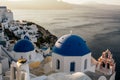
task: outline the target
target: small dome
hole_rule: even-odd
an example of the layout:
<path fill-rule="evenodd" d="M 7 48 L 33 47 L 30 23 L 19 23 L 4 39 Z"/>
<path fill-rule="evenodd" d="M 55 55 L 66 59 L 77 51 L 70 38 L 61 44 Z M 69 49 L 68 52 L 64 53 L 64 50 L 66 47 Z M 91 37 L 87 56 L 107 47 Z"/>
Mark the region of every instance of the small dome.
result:
<path fill-rule="evenodd" d="M 34 50 L 34 46 L 30 41 L 26 39 L 21 39 L 23 40 L 19 40 L 15 45 L 13 50 L 16 52 L 26 52 L 33 51 Z"/>
<path fill-rule="evenodd" d="M 25 34 L 24 39 L 30 40 L 30 38 L 26 35 Z"/>
<path fill-rule="evenodd" d="M 65 35 L 63 36 L 59 39 L 58 40 L 55 44 L 55 46 L 53 48 L 53 52 L 64 56 L 82 56 L 87 54 L 91 52 L 90 51 L 86 44 L 86 42 L 80 37 L 76 35 L 67 34 L 69 35 Z"/>

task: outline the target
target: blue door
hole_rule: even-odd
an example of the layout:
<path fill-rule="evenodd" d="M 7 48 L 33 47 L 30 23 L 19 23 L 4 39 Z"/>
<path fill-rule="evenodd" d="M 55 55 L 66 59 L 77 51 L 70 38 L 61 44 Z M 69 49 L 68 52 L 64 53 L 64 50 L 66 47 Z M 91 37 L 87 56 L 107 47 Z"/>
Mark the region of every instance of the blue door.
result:
<path fill-rule="evenodd" d="M 75 70 L 75 62 L 71 62 L 70 65 L 70 72 L 74 72 Z"/>

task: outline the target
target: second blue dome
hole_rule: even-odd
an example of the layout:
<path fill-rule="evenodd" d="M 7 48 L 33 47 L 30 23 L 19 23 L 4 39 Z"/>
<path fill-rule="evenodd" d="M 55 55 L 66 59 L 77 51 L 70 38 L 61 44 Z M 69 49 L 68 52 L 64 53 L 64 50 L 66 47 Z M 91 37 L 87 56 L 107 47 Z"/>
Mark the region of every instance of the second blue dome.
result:
<path fill-rule="evenodd" d="M 16 52 L 27 52 L 35 50 L 34 49 L 34 45 L 33 45 L 31 41 L 30 43 L 30 41 L 26 39 L 21 39 L 23 40 L 19 40 L 15 45 L 13 50 Z"/>

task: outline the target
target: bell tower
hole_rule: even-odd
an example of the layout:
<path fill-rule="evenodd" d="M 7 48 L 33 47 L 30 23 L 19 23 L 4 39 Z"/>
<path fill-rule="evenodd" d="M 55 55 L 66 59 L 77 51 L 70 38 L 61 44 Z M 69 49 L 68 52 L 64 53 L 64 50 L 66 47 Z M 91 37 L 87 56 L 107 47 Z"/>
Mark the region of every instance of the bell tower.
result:
<path fill-rule="evenodd" d="M 18 60 L 17 63 L 13 62 L 11 66 L 11 71 L 10 80 L 15 80 L 13 79 L 20 80 L 30 80 L 29 71 L 29 67 L 26 59 L 24 58 L 22 58 Z"/>
<path fill-rule="evenodd" d="M 112 59 L 112 54 L 111 53 L 107 48 L 107 50 L 103 52 L 101 57 L 99 58 L 96 66 L 96 70 L 103 73 L 107 75 L 110 75 L 114 73 L 115 71 L 115 63 L 113 57 Z"/>

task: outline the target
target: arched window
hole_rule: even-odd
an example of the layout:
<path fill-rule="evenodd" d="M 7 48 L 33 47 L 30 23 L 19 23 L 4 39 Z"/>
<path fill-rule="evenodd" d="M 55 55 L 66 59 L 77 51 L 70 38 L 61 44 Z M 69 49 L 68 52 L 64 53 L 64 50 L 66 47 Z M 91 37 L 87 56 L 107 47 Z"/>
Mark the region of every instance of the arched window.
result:
<path fill-rule="evenodd" d="M 102 67 L 105 68 L 105 64 L 106 63 L 102 62 Z"/>
<path fill-rule="evenodd" d="M 29 60 L 31 60 L 31 55 L 29 55 Z"/>
<path fill-rule="evenodd" d="M 110 65 L 111 64 L 107 63 L 107 69 L 110 69 Z"/>
<path fill-rule="evenodd" d="M 108 53 L 104 54 L 106 55 L 106 58 L 108 58 Z"/>
<path fill-rule="evenodd" d="M 57 60 L 56 63 L 56 68 L 59 69 L 60 69 L 60 60 Z"/>
<path fill-rule="evenodd" d="M 87 69 L 87 59 L 85 59 L 84 64 L 84 70 Z"/>
<path fill-rule="evenodd" d="M 71 62 L 70 65 L 70 72 L 74 72 L 75 70 L 75 62 Z"/>

